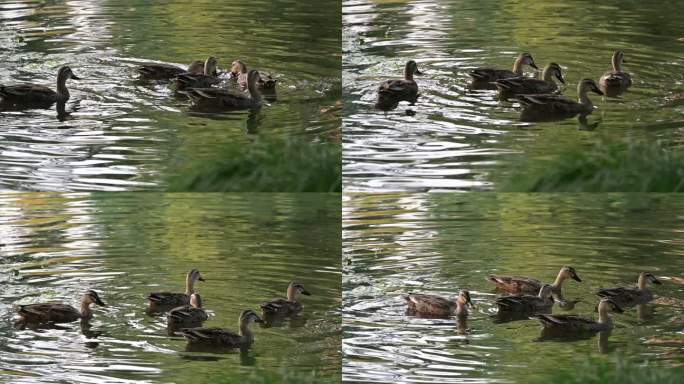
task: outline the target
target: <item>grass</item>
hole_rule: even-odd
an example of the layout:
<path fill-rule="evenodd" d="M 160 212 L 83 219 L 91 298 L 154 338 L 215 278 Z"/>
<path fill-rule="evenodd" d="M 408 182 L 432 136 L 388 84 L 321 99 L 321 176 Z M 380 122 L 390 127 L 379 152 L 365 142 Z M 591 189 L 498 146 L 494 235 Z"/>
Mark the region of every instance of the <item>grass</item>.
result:
<path fill-rule="evenodd" d="M 517 166 L 518 170 L 501 182 L 499 190 L 515 192 L 684 192 L 684 150 L 677 148 L 668 148 L 659 143 L 642 142 L 607 143 L 602 142 L 588 149 L 584 146 L 571 147 L 557 156 L 542 168 L 527 159 Z"/>
<path fill-rule="evenodd" d="M 237 384 L 241 383 L 260 384 L 314 384 L 339 383 L 341 379 L 326 379 L 319 377 L 315 372 L 303 373 L 294 373 L 284 369 L 274 372 L 269 372 L 257 369 L 248 376 L 232 377 L 228 374 L 222 378 L 212 378 L 210 382 L 218 384 Z"/>
<path fill-rule="evenodd" d="M 341 164 L 341 145 L 337 143 L 315 143 L 302 139 L 268 139 L 260 138 L 246 148 L 242 145 L 232 145 L 225 148 L 222 158 L 214 163 L 192 167 L 175 173 L 169 180 L 169 191 L 210 192 L 340 192 L 342 183 Z"/>
<path fill-rule="evenodd" d="M 619 359 L 613 362 L 585 362 L 579 369 L 558 371 L 550 376 L 538 381 L 538 383 L 571 384 L 605 384 L 609 383 L 632 384 L 672 384 L 681 383 L 684 376 L 684 368 L 665 368 L 646 365 L 639 365 L 627 363 Z"/>

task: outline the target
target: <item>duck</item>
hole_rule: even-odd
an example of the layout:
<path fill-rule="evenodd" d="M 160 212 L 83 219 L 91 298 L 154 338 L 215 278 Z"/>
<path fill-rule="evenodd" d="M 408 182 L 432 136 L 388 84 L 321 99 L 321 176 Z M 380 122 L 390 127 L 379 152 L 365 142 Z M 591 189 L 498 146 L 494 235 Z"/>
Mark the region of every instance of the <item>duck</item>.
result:
<path fill-rule="evenodd" d="M 180 306 L 170 310 L 167 316 L 167 324 L 169 328 L 178 328 L 184 326 L 196 324 L 200 324 L 208 319 L 208 315 L 202 308 L 202 301 L 201 296 L 197 293 L 190 294 L 190 305 Z"/>
<path fill-rule="evenodd" d="M 412 106 L 417 101 L 418 95 L 418 86 L 413 77 L 415 75 L 422 75 L 423 73 L 418 70 L 417 64 L 413 59 L 406 62 L 403 73 L 405 79 L 393 79 L 382 82 L 378 87 L 378 98 L 375 107 L 381 110 L 388 110 L 395 109 L 401 101 L 408 101 Z"/>
<path fill-rule="evenodd" d="M 510 276 L 490 275 L 486 279 L 495 284 L 497 289 L 516 294 L 537 294 L 542 287 L 542 283 L 539 280 L 527 277 L 517 276 Z M 563 266 L 560 270 L 553 284 L 551 284 L 552 292 L 556 294 L 560 294 L 562 285 L 564 281 L 570 278 L 578 282 L 582 281 L 573 267 L 569 266 Z"/>
<path fill-rule="evenodd" d="M 204 281 L 198 269 L 191 269 L 186 276 L 186 289 L 185 293 L 161 292 L 150 293 L 147 297 L 148 301 L 148 312 L 152 313 L 190 304 L 190 300 L 191 296 L 194 292 L 194 283 L 197 281 Z"/>
<path fill-rule="evenodd" d="M 631 76 L 627 73 L 621 70 L 622 63 L 627 63 L 624 59 L 624 51 L 618 50 L 613 53 L 612 60 L 612 65 L 613 69 L 604 73 L 599 80 L 599 87 L 604 94 L 609 97 L 614 97 L 618 96 L 627 90 L 632 84 Z"/>
<path fill-rule="evenodd" d="M 89 290 L 82 296 L 80 310 L 70 305 L 58 303 L 32 304 L 18 306 L 17 311 L 20 317 L 19 323 L 30 323 L 34 324 L 51 323 L 69 323 L 78 320 L 86 322 L 92 318 L 93 314 L 90 305 L 95 304 L 104 307 L 106 305 L 100 298 L 96 291 Z"/>
<path fill-rule="evenodd" d="M 185 92 L 192 101 L 194 107 L 198 109 L 213 110 L 245 108 L 256 108 L 262 106 L 262 97 L 257 87 L 256 83 L 260 77 L 258 71 L 254 70 L 250 70 L 248 77 L 248 87 L 249 95 L 231 90 L 219 88 L 195 88 L 189 89 Z"/>
<path fill-rule="evenodd" d="M 523 107 L 520 119 L 523 121 L 544 121 L 562 119 L 573 117 L 577 115 L 585 116 L 589 114 L 593 111 L 593 105 L 588 96 L 589 91 L 593 92 L 599 95 L 603 95 L 603 93 L 592 79 L 584 78 L 578 84 L 578 102 L 564 96 L 547 94 L 519 95 L 515 95 Z"/>
<path fill-rule="evenodd" d="M 407 309 L 410 314 L 415 314 L 439 317 L 447 317 L 454 316 L 462 318 L 467 318 L 468 314 L 467 306 L 473 307 L 470 295 L 468 290 L 461 290 L 455 299 L 449 299 L 434 295 L 424 294 L 417 294 L 411 293 L 404 297 L 407 304 Z"/>
<path fill-rule="evenodd" d="M 544 328 L 555 331 L 568 332 L 581 332 L 585 331 L 594 332 L 605 331 L 613 329 L 614 325 L 612 320 L 608 313 L 611 310 L 621 314 L 624 311 L 615 303 L 609 299 L 601 299 L 598 305 L 599 318 L 596 320 L 576 315 L 563 315 L 539 314 L 532 317 L 538 319 Z"/>
<path fill-rule="evenodd" d="M 553 306 L 554 302 L 552 295 L 553 287 L 549 284 L 544 284 L 537 295 L 519 295 L 503 296 L 496 299 L 496 304 L 501 312 L 522 312 L 531 313 L 548 310 Z"/>
<path fill-rule="evenodd" d="M 252 344 L 254 340 L 254 336 L 249 327 L 252 322 L 263 323 L 263 321 L 252 309 L 248 309 L 242 311 L 239 317 L 239 331 L 238 333 L 222 328 L 215 327 L 182 329 L 180 332 L 187 340 L 190 345 L 232 348 L 246 347 Z"/>
<path fill-rule="evenodd" d="M 241 60 L 238 59 L 232 62 L 231 69 L 232 76 L 236 76 L 238 84 L 244 89 L 248 89 L 248 74 L 249 72 L 246 66 Z M 256 84 L 258 89 L 262 90 L 275 88 L 277 80 L 270 75 L 264 76 L 260 74 Z"/>
<path fill-rule="evenodd" d="M 548 94 L 557 92 L 559 89 L 553 78 L 557 78 L 560 83 L 565 84 L 561 68 L 557 63 L 549 63 L 544 69 L 542 73 L 542 79 L 527 78 L 522 76 L 504 79 L 499 79 L 494 82 L 499 91 L 500 97 L 505 98 L 518 94 Z"/>
<path fill-rule="evenodd" d="M 514 62 L 512 70 L 508 70 L 492 68 L 476 68 L 470 71 L 469 75 L 472 79 L 470 87 L 474 89 L 496 89 L 496 85 L 492 83 L 498 80 L 523 76 L 523 66 L 528 65 L 537 70 L 539 69 L 534 62 L 534 60 L 531 54 L 527 52 L 523 52 L 517 56 Z"/>
<path fill-rule="evenodd" d="M 609 299 L 611 300 L 619 306 L 623 308 L 631 307 L 649 302 L 653 299 L 653 295 L 647 287 L 647 282 L 659 285 L 663 285 L 661 281 L 657 279 L 654 275 L 648 272 L 641 272 L 638 278 L 637 287 L 628 288 L 624 287 L 620 287 L 601 289 L 596 293 L 599 297 Z"/>
<path fill-rule="evenodd" d="M 311 295 L 309 291 L 307 291 L 301 283 L 295 282 L 294 281 L 289 283 L 287 290 L 287 299 L 279 298 L 265 302 L 260 305 L 264 317 L 273 315 L 286 316 L 298 313 L 303 307 L 301 303 L 296 300 L 296 295 L 300 293 L 307 296 Z"/>
<path fill-rule="evenodd" d="M 205 62 L 202 73 L 197 73 L 187 72 L 179 74 L 175 77 L 175 81 L 177 89 L 180 90 L 191 88 L 207 88 L 219 83 L 220 79 L 216 76 L 217 70 L 217 59 L 213 57 L 208 57 Z"/>
<path fill-rule="evenodd" d="M 176 77 L 181 74 L 185 73 L 200 74 L 204 74 L 204 65 L 205 63 L 199 60 L 196 60 L 191 62 L 187 69 L 174 65 L 163 63 L 150 63 L 144 64 L 136 68 L 137 71 L 142 79 L 155 80 L 169 80 Z"/>
<path fill-rule="evenodd" d="M 0 107 L 18 108 L 25 107 L 48 108 L 55 103 L 65 104 L 70 97 L 66 84 L 67 80 L 82 80 L 75 75 L 69 66 L 63 66 L 59 68 L 57 75 L 57 90 L 56 92 L 49 88 L 41 85 L 33 84 L 0 85 Z"/>

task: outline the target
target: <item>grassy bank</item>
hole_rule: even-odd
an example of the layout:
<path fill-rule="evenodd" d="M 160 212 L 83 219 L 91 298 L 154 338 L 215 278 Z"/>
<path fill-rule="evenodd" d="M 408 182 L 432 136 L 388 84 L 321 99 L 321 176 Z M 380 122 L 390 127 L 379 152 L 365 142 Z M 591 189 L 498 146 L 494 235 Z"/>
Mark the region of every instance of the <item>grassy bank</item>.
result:
<path fill-rule="evenodd" d="M 650 365 L 637 365 L 619 360 L 610 362 L 587 362 L 578 368 L 568 371 L 561 368 L 555 373 L 537 382 L 539 383 L 570 384 L 672 384 L 681 383 L 684 376 L 684 368 L 667 368 L 657 367 Z"/>

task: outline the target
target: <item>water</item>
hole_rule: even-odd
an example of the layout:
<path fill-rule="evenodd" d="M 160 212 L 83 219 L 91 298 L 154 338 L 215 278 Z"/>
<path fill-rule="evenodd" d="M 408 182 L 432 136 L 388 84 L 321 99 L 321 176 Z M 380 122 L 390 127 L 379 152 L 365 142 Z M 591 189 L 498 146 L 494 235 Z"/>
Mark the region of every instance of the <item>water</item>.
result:
<path fill-rule="evenodd" d="M 658 344 L 664 340 L 683 340 L 684 308 L 682 279 L 684 240 L 681 230 L 684 218 L 681 197 L 662 195 L 551 195 L 483 194 L 466 196 L 446 194 L 347 194 L 345 198 L 343 212 L 343 379 L 350 382 L 494 383 L 501 382 L 552 382 L 547 376 L 559 370 L 577 370 L 590 358 L 593 365 L 618 358 L 640 364 L 647 361 L 660 367 L 681 366 L 684 361 L 681 344 Z M 597 300 L 593 292 L 602 287 L 635 284 L 639 271 L 650 271 L 663 280 L 663 285 L 652 288 L 656 298 L 647 308 L 641 321 L 634 308 L 613 316 L 616 326 L 604 345 L 597 337 L 574 341 L 538 341 L 541 327 L 537 321 L 527 320 L 496 324 L 491 317 L 496 312 L 494 287 L 484 279 L 488 274 L 520 274 L 552 281 L 562 265 L 573 265 L 584 282 L 567 281 L 563 287 L 565 299 L 581 299 L 570 312 L 554 307 L 554 313 L 572 312 L 593 317 Z M 467 322 L 469 334 L 459 334 L 454 320 L 424 319 L 407 316 L 402 295 L 411 292 L 433 293 L 451 297 L 464 288 L 469 289 L 475 305 Z"/>
<path fill-rule="evenodd" d="M 343 7 L 344 160 L 345 189 L 352 191 L 405 191 L 488 190 L 496 187 L 497 176 L 506 177 L 521 159 L 541 167 L 566 147 L 577 144 L 589 146 L 602 139 L 613 143 L 627 138 L 678 142 L 684 122 L 684 78 L 682 49 L 684 29 L 680 16 L 680 2 L 656 3 L 605 1 L 599 6 L 592 1 L 576 0 L 559 2 L 483 1 L 392 1 L 344 0 Z M 583 126 L 576 119 L 536 124 L 524 124 L 519 121 L 518 103 L 498 101 L 495 91 L 468 91 L 469 71 L 478 66 L 493 66 L 510 69 L 517 53 L 529 50 L 540 68 L 553 60 L 562 66 L 568 84 L 563 94 L 575 98 L 578 80 L 587 76 L 596 80 L 611 67 L 611 54 L 616 49 L 624 49 L 627 62 L 624 69 L 633 75 L 634 86 L 620 99 L 603 99 L 598 95 L 589 96 L 598 108 Z M 410 59 L 415 59 L 424 75 L 416 77 L 421 96 L 413 108 L 404 103 L 396 110 L 385 114 L 373 108 L 378 83 L 390 78 L 401 78 L 404 63 Z M 414 116 L 407 115 L 407 109 L 416 112 Z"/>
<path fill-rule="evenodd" d="M 301 139 L 313 144 L 339 141 L 340 108 L 335 106 L 340 97 L 340 1 L 328 0 L 310 4 L 292 0 L 260 0 L 241 4 L 203 0 L 194 2 L 170 1 L 159 4 L 147 1 L 46 1 L 29 0 L 0 3 L 0 84 L 12 84 L 29 81 L 54 87 L 58 67 L 67 63 L 82 80 L 68 82 L 71 96 L 66 109 L 72 113 L 64 122 L 57 119 L 55 109 L 0 113 L 0 189 L 51 191 L 164 189 L 166 177 L 181 168 L 216 162 L 230 145 L 247 146 L 259 138 Z M 201 114 L 190 112 L 186 98 L 176 97 L 166 84 L 140 84 L 134 68 L 142 62 L 159 61 L 186 65 L 194 59 L 204 60 L 209 55 L 217 56 L 220 68 L 225 69 L 238 57 L 250 67 L 274 74 L 278 79 L 277 101 L 256 111 L 241 111 L 219 114 Z"/>
<path fill-rule="evenodd" d="M 318 382 L 340 382 L 340 195 L 281 195 L 117 193 L 29 193 L 0 195 L 0 380 L 18 383 L 97 382 L 119 383 L 134 382 L 214 382 L 220 378 L 237 380 L 255 375 L 279 375 L 285 368 L 290 375 L 308 375 L 315 370 Z M 239 311 L 249 308 L 257 309 L 261 301 L 283 296 L 289 280 L 298 279 L 313 294 L 302 299 L 304 309 L 299 319 L 271 328 L 253 327 L 255 342 L 247 353 L 186 352 L 184 338 L 167 336 L 164 316 L 151 317 L 145 313 L 146 293 L 163 290 L 183 291 L 185 274 L 193 267 L 198 268 L 206 280 L 195 285 L 211 316 L 204 326 L 219 326 L 236 330 Z M 108 307 L 95 309 L 91 328 L 82 333 L 78 323 L 66 324 L 65 329 L 19 330 L 11 326 L 14 304 L 53 301 L 77 304 L 77 297 L 87 288 L 95 289 Z"/>

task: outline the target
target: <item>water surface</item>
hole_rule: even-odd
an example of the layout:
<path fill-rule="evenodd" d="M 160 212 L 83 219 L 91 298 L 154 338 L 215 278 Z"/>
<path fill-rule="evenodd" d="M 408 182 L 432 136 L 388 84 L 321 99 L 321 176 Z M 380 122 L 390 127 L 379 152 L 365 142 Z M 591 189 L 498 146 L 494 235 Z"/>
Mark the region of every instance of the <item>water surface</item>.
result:
<path fill-rule="evenodd" d="M 666 368 L 683 365 L 684 361 L 681 344 L 684 339 L 684 289 L 682 276 L 684 247 L 682 197 L 666 195 L 569 195 L 480 194 L 467 196 L 447 194 L 349 194 L 345 196 L 343 218 L 343 377 L 346 382 L 502 383 L 552 382 L 547 376 L 559 371 L 573 371 L 587 364 L 620 360 Z M 534 320 L 495 323 L 495 290 L 484 278 L 491 274 L 518 274 L 552 282 L 562 265 L 573 265 L 584 282 L 567 281 L 562 287 L 565 300 L 581 300 L 571 309 L 553 308 L 554 313 L 575 313 L 595 318 L 596 289 L 634 284 L 640 271 L 650 271 L 663 280 L 663 285 L 652 287 L 656 299 L 641 312 L 631 309 L 613 316 L 616 327 L 604 343 L 596 336 L 580 340 L 539 341 L 541 326 Z M 469 289 L 475 305 L 467 322 L 468 333 L 460 334 L 454 319 L 424 319 L 408 316 L 402 295 L 410 292 L 429 293 L 453 297 L 462 289 Z"/>
<path fill-rule="evenodd" d="M 680 3 L 633 3 L 621 1 L 603 1 L 600 6 L 588 0 L 541 2 L 500 1 L 448 1 L 432 0 L 402 1 L 344 0 L 343 7 L 344 160 L 345 189 L 352 191 L 405 191 L 484 190 L 496 187 L 496 177 L 507 176 L 520 160 L 528 160 L 540 167 L 566 147 L 579 144 L 589 147 L 601 138 L 612 143 L 626 138 L 678 142 L 684 123 L 684 63 L 683 48 L 684 26 L 680 20 Z M 561 65 L 568 84 L 563 93 L 575 99 L 578 80 L 588 77 L 596 80 L 611 67 L 611 54 L 616 49 L 624 49 L 627 62 L 624 69 L 633 75 L 634 86 L 620 99 L 603 99 L 596 95 L 591 96 L 597 109 L 583 125 L 575 119 L 537 124 L 522 124 L 517 103 L 498 101 L 495 91 L 468 91 L 470 69 L 487 65 L 510 69 L 516 56 L 523 51 L 531 52 L 540 68 L 552 61 Z M 377 85 L 386 79 L 401 77 L 404 63 L 413 58 L 425 75 L 416 77 L 421 96 L 414 107 L 402 102 L 397 110 L 385 114 L 374 109 Z"/>
<path fill-rule="evenodd" d="M 150 382 L 217 382 L 218 377 L 238 382 L 253 375 L 279 377 L 283 372 L 294 377 L 314 375 L 321 382 L 340 382 L 340 195 L 281 195 L 116 193 L 92 194 L 77 193 L 69 194 L 30 193 L 0 195 L 0 380 L 21 383 L 105 382 L 109 383 Z M 256 338 L 249 352 L 186 352 L 184 338 L 167 336 L 164 316 L 147 316 L 145 294 L 157 291 L 183 291 L 186 272 L 195 266 L 206 280 L 195 285 L 211 318 L 203 325 L 236 329 L 239 311 L 250 308 L 257 310 L 260 302 L 284 295 L 289 280 L 298 279 L 313 294 L 302 299 L 304 310 L 297 319 L 272 328 L 252 327 Z M 88 288 L 96 290 L 108 307 L 95 309 L 91 328 L 82 331 L 77 323 L 65 324 L 62 329 L 21 330 L 11 327 L 15 304 L 56 301 L 77 305 L 79 296 Z"/>
<path fill-rule="evenodd" d="M 262 0 L 245 3 L 206 1 L 183 2 L 115 1 L 46 1 L 27 0 L 0 3 L 0 84 L 32 82 L 54 87 L 57 68 L 67 63 L 82 80 L 68 82 L 71 98 L 66 106 L 71 115 L 64 121 L 57 120 L 55 109 L 18 112 L 0 112 L 0 189 L 49 191 L 158 189 L 164 187 L 164 180 L 181 166 L 192 166 L 215 162 L 229 145 L 242 145 L 246 150 L 253 141 L 261 139 L 301 139 L 316 145 L 339 140 L 339 109 L 335 105 L 340 96 L 340 4 L 338 0 L 327 0 L 308 5 L 294 0 Z M 190 111 L 185 97 L 176 97 L 166 83 L 139 84 L 134 68 L 142 62 L 157 61 L 186 65 L 193 60 L 203 60 L 210 55 L 215 56 L 224 70 L 238 57 L 250 67 L 273 74 L 278 80 L 277 101 L 256 111 L 239 111 L 221 114 L 198 114 Z"/>

